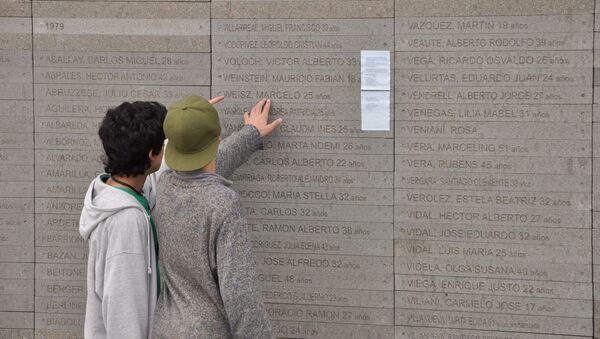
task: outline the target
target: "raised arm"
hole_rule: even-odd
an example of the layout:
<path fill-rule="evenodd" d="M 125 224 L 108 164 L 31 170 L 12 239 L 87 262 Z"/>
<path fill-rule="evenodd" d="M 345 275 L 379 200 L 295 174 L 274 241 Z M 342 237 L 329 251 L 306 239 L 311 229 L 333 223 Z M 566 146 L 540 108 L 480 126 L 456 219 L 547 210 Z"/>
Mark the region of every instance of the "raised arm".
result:
<path fill-rule="evenodd" d="M 247 161 L 250 156 L 257 150 L 262 148 L 262 142 L 261 138 L 269 134 L 279 126 L 284 121 L 280 118 L 270 123 L 268 121 L 271 104 L 271 100 L 262 99 L 248 112 L 244 112 L 244 121 L 245 125 L 238 131 L 233 133 L 222 141 L 217 154 L 216 163 L 216 172 L 220 175 L 226 178 L 230 177 L 237 168 Z"/>

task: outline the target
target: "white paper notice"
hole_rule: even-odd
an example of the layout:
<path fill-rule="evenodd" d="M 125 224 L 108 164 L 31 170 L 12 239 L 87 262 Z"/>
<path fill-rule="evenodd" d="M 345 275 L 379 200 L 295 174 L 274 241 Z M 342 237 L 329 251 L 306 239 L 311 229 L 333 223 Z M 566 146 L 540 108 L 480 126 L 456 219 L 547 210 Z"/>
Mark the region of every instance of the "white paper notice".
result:
<path fill-rule="evenodd" d="M 390 52 L 388 51 L 362 50 L 361 53 L 361 90 L 379 90 L 390 91 Z"/>
<path fill-rule="evenodd" d="M 363 50 L 361 53 L 361 129 L 367 131 L 390 131 L 390 51 L 385 51 Z"/>
<path fill-rule="evenodd" d="M 390 131 L 390 91 L 361 91 L 361 129 L 365 131 Z"/>

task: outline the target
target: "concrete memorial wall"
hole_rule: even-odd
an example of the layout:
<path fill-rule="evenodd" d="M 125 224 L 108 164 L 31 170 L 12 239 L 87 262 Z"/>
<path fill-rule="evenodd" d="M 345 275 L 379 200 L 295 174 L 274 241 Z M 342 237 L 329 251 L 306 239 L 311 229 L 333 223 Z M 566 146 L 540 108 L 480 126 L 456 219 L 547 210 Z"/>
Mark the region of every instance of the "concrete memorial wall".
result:
<path fill-rule="evenodd" d="M 597 137 L 600 96 L 594 85 L 597 76 L 596 31 L 600 31 L 600 3 L 589 0 L 329 0 L 99 1 L 0 0 L 0 338 L 81 338 L 85 311 L 87 246 L 78 234 L 78 219 L 87 185 L 102 169 L 97 127 L 107 108 L 124 101 L 155 100 L 167 104 L 188 94 L 227 97 L 218 107 L 225 136 L 242 126 L 241 114 L 262 97 L 273 98 L 272 116 L 285 118 L 284 126 L 265 140 L 265 146 L 234 174 L 235 188 L 243 198 L 259 280 L 277 338 L 362 338 L 431 339 L 582 338 L 600 337 L 600 310 L 593 296 L 600 295 L 598 213 Z M 391 88 L 373 103 L 361 66 L 361 51 L 388 51 Z M 375 120 L 382 128 L 364 128 Z"/>

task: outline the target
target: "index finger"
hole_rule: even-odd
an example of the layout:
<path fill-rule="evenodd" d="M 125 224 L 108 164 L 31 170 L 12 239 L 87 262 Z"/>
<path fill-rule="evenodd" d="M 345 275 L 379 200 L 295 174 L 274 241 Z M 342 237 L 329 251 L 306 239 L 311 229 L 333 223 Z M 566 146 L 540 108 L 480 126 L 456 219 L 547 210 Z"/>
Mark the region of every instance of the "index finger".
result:
<path fill-rule="evenodd" d="M 226 98 L 223 96 L 218 96 L 209 100 L 207 101 L 211 104 L 214 105 L 224 100 Z"/>
<path fill-rule="evenodd" d="M 272 100 L 268 99 L 267 100 L 264 106 L 263 105 L 262 114 L 268 114 L 270 110 L 271 105 L 271 101 Z"/>

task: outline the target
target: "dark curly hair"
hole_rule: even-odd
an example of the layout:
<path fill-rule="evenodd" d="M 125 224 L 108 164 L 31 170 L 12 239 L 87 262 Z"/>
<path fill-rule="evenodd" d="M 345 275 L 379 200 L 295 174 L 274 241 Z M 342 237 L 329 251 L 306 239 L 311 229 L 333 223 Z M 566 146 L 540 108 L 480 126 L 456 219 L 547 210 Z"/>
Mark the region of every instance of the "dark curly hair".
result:
<path fill-rule="evenodd" d="M 150 150 L 155 154 L 159 154 L 165 139 L 163 124 L 167 111 L 165 106 L 157 102 L 144 102 L 139 101 L 131 103 L 127 102 L 108 110 L 99 128 L 98 134 L 102 142 L 105 154 L 103 161 L 105 172 L 113 175 L 134 176 L 143 174 L 150 166 L 148 155 Z"/>

